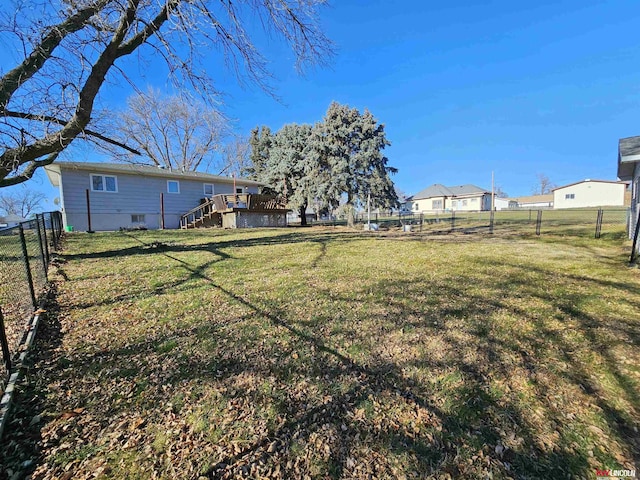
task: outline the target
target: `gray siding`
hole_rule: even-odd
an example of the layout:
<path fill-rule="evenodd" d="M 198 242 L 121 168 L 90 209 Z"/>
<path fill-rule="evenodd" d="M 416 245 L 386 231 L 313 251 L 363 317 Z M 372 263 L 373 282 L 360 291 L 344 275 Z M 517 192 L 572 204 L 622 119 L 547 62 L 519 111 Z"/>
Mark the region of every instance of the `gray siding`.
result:
<path fill-rule="evenodd" d="M 180 216 L 198 205 L 204 196 L 204 183 L 214 184 L 214 194 L 233 193 L 233 183 L 217 183 L 210 180 L 178 179 L 180 186 L 180 193 L 167 193 L 167 178 L 141 175 L 104 173 L 97 169 L 93 172 L 78 170 L 61 170 L 61 197 L 65 225 L 72 225 L 76 231 L 88 230 L 87 215 L 86 192 L 89 188 L 90 198 L 92 230 L 116 230 L 122 227 L 132 227 L 131 214 L 145 215 L 145 227 L 155 229 L 160 227 L 160 194 L 164 193 L 165 228 L 179 228 L 179 220 Z M 90 174 L 103 174 L 117 177 L 117 193 L 91 191 Z M 258 193 L 258 187 L 249 187 L 247 193 Z M 243 187 L 242 181 L 237 181 L 237 187 Z"/>

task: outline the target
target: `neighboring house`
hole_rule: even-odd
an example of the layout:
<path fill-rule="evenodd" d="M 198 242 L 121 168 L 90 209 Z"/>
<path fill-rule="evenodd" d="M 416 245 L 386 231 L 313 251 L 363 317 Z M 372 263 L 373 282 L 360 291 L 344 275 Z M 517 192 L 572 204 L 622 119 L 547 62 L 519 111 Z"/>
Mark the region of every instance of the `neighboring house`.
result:
<path fill-rule="evenodd" d="M 553 194 L 546 194 L 544 195 L 537 195 L 517 197 L 518 198 L 511 199 L 516 202 L 516 207 L 513 208 L 527 209 L 536 208 L 536 209 L 543 208 L 552 208 L 553 206 L 554 197 Z"/>
<path fill-rule="evenodd" d="M 640 136 L 630 137 L 619 139 L 617 177 L 622 181 L 631 182 L 631 200 L 630 204 L 631 210 L 629 232 L 630 237 L 633 235 L 638 217 L 640 198 Z"/>
<path fill-rule="evenodd" d="M 518 204 L 516 200 L 508 198 L 496 197 L 494 199 L 494 206 L 495 210 L 502 210 L 513 209 L 518 208 Z"/>
<path fill-rule="evenodd" d="M 414 212 L 435 213 L 447 211 L 478 211 L 491 209 L 491 192 L 474 185 L 466 185 L 447 187 L 441 184 L 435 184 L 419 192 L 415 195 L 407 202 L 407 206 Z"/>
<path fill-rule="evenodd" d="M 0 216 L 0 228 L 14 227 L 21 223 L 28 220 L 18 215 L 12 214 L 4 216 Z"/>
<path fill-rule="evenodd" d="M 171 229 L 180 227 L 180 217 L 201 203 L 202 199 L 220 194 L 257 193 L 261 183 L 245 179 L 227 177 L 189 171 L 184 172 L 156 167 L 113 163 L 57 162 L 44 167 L 52 184 L 59 188 L 60 205 L 65 227 L 70 226 L 79 231 L 88 231 L 87 191 L 89 196 L 92 230 L 114 230 L 139 227 L 154 229 L 161 228 L 161 193 L 163 198 L 164 216 L 164 226 Z"/>
<path fill-rule="evenodd" d="M 628 184 L 625 182 L 589 179 L 553 189 L 553 209 L 579 208 L 609 206 L 625 206 L 625 193 Z"/>

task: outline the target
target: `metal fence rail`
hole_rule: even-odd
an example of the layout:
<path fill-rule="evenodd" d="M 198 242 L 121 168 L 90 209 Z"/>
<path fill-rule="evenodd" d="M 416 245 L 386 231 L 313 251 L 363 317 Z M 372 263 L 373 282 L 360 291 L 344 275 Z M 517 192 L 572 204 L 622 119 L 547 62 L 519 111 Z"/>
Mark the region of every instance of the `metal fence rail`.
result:
<path fill-rule="evenodd" d="M 60 212 L 50 212 L 37 215 L 32 219 L 13 227 L 0 229 L 0 342 L 2 357 L 0 368 L 0 391 L 4 390 L 5 384 L 13 367 L 12 363 L 17 356 L 20 343 L 27 329 L 28 324 L 38 304 L 39 297 L 43 292 L 47 282 L 47 274 L 52 252 L 58 249 L 62 231 L 62 218 Z"/>

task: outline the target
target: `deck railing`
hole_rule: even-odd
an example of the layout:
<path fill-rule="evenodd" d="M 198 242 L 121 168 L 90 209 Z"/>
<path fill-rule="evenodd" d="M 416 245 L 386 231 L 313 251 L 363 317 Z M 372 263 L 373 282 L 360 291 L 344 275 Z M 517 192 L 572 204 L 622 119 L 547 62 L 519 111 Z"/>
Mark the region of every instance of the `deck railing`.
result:
<path fill-rule="evenodd" d="M 273 195 L 257 194 L 219 194 L 206 199 L 203 203 L 181 216 L 180 223 L 181 228 L 189 228 L 198 226 L 217 213 L 221 214 L 225 212 L 241 209 L 251 211 L 262 211 L 287 210 L 285 198 Z"/>

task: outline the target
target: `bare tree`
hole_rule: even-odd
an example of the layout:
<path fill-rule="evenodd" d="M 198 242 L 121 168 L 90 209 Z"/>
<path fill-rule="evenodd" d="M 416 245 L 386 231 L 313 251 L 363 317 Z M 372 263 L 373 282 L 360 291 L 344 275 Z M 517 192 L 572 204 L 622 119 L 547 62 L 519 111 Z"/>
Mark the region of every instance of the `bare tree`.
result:
<path fill-rule="evenodd" d="M 500 185 L 494 185 L 494 193 L 496 197 L 503 198 L 507 198 L 508 196 L 507 191 L 506 193 Z"/>
<path fill-rule="evenodd" d="M 0 77 L 0 187 L 21 183 L 29 179 L 38 168 L 51 163 L 77 138 L 110 143 L 134 150 L 105 135 L 93 123 L 98 95 L 105 82 L 130 81 L 123 69 L 134 62 L 123 63 L 122 59 L 136 52 L 138 62 L 145 62 L 154 57 L 163 58 L 175 86 L 189 85 L 207 100 L 214 92 L 211 80 L 205 72 L 203 60 L 211 58 L 211 50 L 217 49 L 241 83 L 252 82 L 272 94 L 266 60 L 254 43 L 251 27 L 262 26 L 268 33 L 284 39 L 293 49 L 299 69 L 305 64 L 322 63 L 331 53 L 331 45 L 318 26 L 316 13 L 327 0 L 263 0 L 259 1 L 175 0 L 45 0 L 37 1 L 5 0 L 0 6 L 0 38 L 10 52 L 20 52 L 15 66 Z"/>
<path fill-rule="evenodd" d="M 173 169 L 188 170 L 195 170 L 203 166 L 206 171 L 215 161 L 214 154 L 222 150 L 222 141 L 229 131 L 228 122 L 218 110 L 207 105 L 203 102 L 185 95 L 163 96 L 158 90 L 150 89 L 144 94 L 136 94 L 128 99 L 128 109 L 120 114 L 116 127 L 119 140 L 146 154 L 141 158 L 134 159 L 130 153 L 124 158 L 129 161 L 133 160 L 137 163 L 148 163 Z"/>
<path fill-rule="evenodd" d="M 225 144 L 222 150 L 221 168 L 219 170 L 218 174 L 234 174 L 238 176 L 245 176 L 248 172 L 248 170 L 252 163 L 250 158 L 251 152 L 251 146 L 248 138 L 241 136 L 234 136 Z"/>
<path fill-rule="evenodd" d="M 46 197 L 43 193 L 34 191 L 27 189 L 23 189 L 12 193 L 4 193 L 0 194 L 0 210 L 7 215 L 16 215 L 25 218 L 40 209 L 42 204 Z"/>
<path fill-rule="evenodd" d="M 532 195 L 541 195 L 549 194 L 557 187 L 554 183 L 553 184 L 547 175 L 539 172 L 536 176 L 537 182 L 532 191 Z"/>

